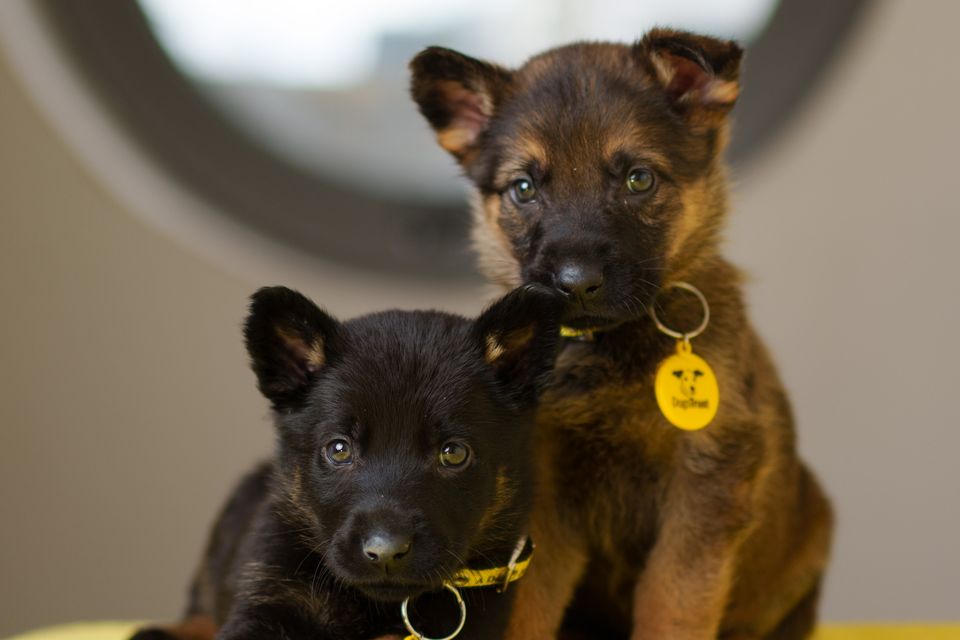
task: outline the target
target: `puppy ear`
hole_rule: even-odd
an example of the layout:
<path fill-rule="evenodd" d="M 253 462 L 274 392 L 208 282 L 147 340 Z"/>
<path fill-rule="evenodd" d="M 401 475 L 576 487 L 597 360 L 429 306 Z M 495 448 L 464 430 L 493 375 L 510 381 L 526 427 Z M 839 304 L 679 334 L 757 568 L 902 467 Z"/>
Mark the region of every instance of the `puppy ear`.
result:
<path fill-rule="evenodd" d="M 740 91 L 739 76 L 743 50 L 735 41 L 717 39 L 681 31 L 666 29 L 652 29 L 634 47 L 635 53 L 664 90 L 673 107 L 688 116 L 697 124 L 712 126 L 720 125 L 735 103 Z"/>
<path fill-rule="evenodd" d="M 511 80 L 511 73 L 504 68 L 469 57 L 452 50 L 440 47 L 430 47 L 418 54 L 409 65 L 412 73 L 411 92 L 422 114 L 435 130 L 439 144 L 464 164 L 469 164 L 476 149 L 478 139 L 484 132 Z"/>
<path fill-rule="evenodd" d="M 245 341 L 260 391 L 278 411 L 298 406 L 304 399 L 317 373 L 335 357 L 341 325 L 302 294 L 284 287 L 269 287 L 258 290 L 251 298 L 250 312 L 246 320 L 244 330 Z"/>
<path fill-rule="evenodd" d="M 497 380 L 505 390 L 525 405 L 533 404 L 550 377 L 559 347 L 559 331 L 563 302 L 562 298 L 550 289 L 537 285 L 526 285 L 513 291 L 487 308 L 475 322 L 473 333 L 485 361 L 492 369 Z"/>

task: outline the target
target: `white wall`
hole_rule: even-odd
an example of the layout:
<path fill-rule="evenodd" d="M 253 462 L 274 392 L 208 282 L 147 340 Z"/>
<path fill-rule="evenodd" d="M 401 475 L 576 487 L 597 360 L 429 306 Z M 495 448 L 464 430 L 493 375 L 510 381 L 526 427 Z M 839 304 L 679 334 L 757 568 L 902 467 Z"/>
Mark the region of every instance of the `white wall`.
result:
<path fill-rule="evenodd" d="M 0 635 L 44 623 L 85 618 L 153 618 L 175 616 L 209 521 L 238 473 L 269 450 L 269 428 L 241 347 L 239 329 L 247 294 L 262 284 L 292 281 L 344 316 L 384 306 L 439 306 L 472 312 L 480 303 L 476 292 L 451 292 L 365 280 L 300 262 L 253 255 L 243 268 L 220 255 L 199 255 L 199 240 L 178 243 L 132 215 L 129 203 L 99 182 L 43 117 L 7 60 L 0 59 L 0 499 Z M 827 619 L 960 618 L 960 464 L 960 414 L 954 389 L 960 359 L 953 330 L 960 319 L 955 245 L 960 226 L 957 186 L 960 99 L 954 31 L 960 22 L 960 3 L 928 1 L 883 3 L 873 12 L 822 91 L 788 134 L 740 176 L 730 234 L 730 252 L 754 277 L 749 289 L 755 320 L 773 348 L 797 408 L 803 450 L 834 496 L 841 524 L 823 609 Z"/>
<path fill-rule="evenodd" d="M 955 390 L 960 358 L 955 330 L 960 324 L 960 260 L 956 246 L 960 230 L 960 160 L 960 91 L 956 26 L 960 25 L 960 2 L 883 2 L 862 28 L 859 41 L 812 106 L 777 147 L 741 177 L 736 216 L 730 231 L 731 252 L 754 276 L 750 291 L 755 320 L 770 342 L 796 406 L 802 450 L 823 476 L 838 510 L 839 532 L 824 605 L 825 616 L 840 619 L 960 618 L 960 394 Z"/>

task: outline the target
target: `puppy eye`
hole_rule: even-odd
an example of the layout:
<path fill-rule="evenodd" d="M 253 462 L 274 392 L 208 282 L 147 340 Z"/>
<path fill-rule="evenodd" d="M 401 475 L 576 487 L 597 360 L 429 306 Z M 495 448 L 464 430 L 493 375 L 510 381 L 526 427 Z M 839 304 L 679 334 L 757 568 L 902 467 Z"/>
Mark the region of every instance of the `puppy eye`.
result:
<path fill-rule="evenodd" d="M 650 170 L 642 168 L 632 168 L 628 174 L 626 181 L 626 186 L 630 192 L 637 194 L 649 192 L 653 188 L 655 181 L 653 173 Z"/>
<path fill-rule="evenodd" d="M 510 188 L 510 192 L 513 199 L 517 204 L 528 204 L 534 201 L 537 195 L 537 190 L 532 180 L 526 177 L 517 180 L 513 182 Z"/>
<path fill-rule="evenodd" d="M 352 447 L 349 441 L 343 438 L 338 438 L 329 442 L 325 448 L 325 455 L 328 461 L 334 465 L 347 465 L 353 463 L 353 454 Z"/>
<path fill-rule="evenodd" d="M 461 443 L 452 441 L 444 444 L 441 448 L 439 459 L 442 466 L 449 468 L 461 468 L 469 461 L 470 455 L 470 449 L 465 445 Z"/>

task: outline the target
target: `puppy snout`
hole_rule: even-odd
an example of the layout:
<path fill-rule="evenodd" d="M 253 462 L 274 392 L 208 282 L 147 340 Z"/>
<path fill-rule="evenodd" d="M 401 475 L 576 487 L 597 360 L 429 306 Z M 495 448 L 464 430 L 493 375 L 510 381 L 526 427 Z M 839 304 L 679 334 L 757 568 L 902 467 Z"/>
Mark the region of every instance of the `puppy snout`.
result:
<path fill-rule="evenodd" d="M 392 571 L 400 568 L 404 562 L 411 555 L 412 545 L 412 537 L 400 534 L 393 534 L 382 531 L 378 531 L 365 539 L 362 544 L 363 554 L 370 563 L 386 572 Z"/>
<path fill-rule="evenodd" d="M 576 298 L 582 301 L 587 301 L 597 297 L 603 285 L 604 279 L 602 266 L 595 263 L 577 261 L 575 262 L 567 262 L 561 265 L 554 274 L 554 283 L 557 290 L 569 297 Z"/>

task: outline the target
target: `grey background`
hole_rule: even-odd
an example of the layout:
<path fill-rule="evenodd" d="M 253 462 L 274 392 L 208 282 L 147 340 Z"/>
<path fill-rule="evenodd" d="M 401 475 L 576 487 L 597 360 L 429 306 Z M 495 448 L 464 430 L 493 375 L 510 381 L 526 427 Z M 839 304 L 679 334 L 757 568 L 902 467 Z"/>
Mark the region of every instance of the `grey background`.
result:
<path fill-rule="evenodd" d="M 204 223 L 149 221 L 87 164 L 49 119 L 8 57 L 0 56 L 0 607 L 0 635 L 47 623 L 95 618 L 166 618 L 178 613 L 209 522 L 237 476 L 270 450 L 271 432 L 241 346 L 239 328 L 247 295 L 260 285 L 281 282 L 299 287 L 343 317 L 383 307 L 440 307 L 473 313 L 484 300 L 483 292 L 435 289 L 412 283 L 357 275 L 245 238 L 239 229 L 219 235 Z M 957 254 L 960 86 L 957 82 L 959 3 L 905 1 L 880 3 L 812 103 L 774 147 L 737 175 L 728 253 L 752 275 L 748 289 L 755 322 L 773 349 L 799 415 L 802 451 L 824 479 L 839 511 L 839 532 L 822 611 L 828 620 L 960 619 L 960 411 L 956 383 L 960 360 L 954 331 L 960 322 Z"/>

